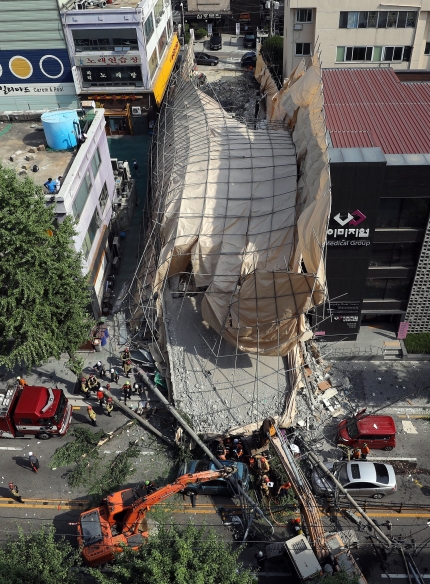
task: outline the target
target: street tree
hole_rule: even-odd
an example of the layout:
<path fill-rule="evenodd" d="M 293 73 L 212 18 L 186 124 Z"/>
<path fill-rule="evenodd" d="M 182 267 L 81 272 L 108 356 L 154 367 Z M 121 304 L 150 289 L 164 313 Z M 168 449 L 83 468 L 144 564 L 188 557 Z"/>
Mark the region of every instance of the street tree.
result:
<path fill-rule="evenodd" d="M 238 560 L 240 548 L 234 550 L 231 545 L 220 539 L 213 530 L 205 527 L 197 527 L 191 524 L 185 527 L 175 525 L 167 526 L 161 524 L 158 529 L 137 551 L 127 548 L 117 555 L 110 574 L 105 574 L 95 570 L 90 570 L 99 584 L 135 584 L 142 581 L 146 584 L 220 584 L 250 584 L 257 579 L 249 569 L 245 569 Z"/>
<path fill-rule="evenodd" d="M 74 250 L 73 239 L 76 234 L 74 220 L 68 215 L 63 222 L 58 223 L 52 206 L 47 206 L 42 189 L 29 177 L 21 179 L 14 170 L 0 165 L 0 364 L 12 369 L 17 364 L 24 364 L 28 367 L 45 362 L 51 357 L 58 359 L 62 353 L 68 353 L 72 360 L 75 351 L 88 337 L 92 322 L 88 313 L 90 302 L 87 279 L 82 273 L 82 257 Z"/>
<path fill-rule="evenodd" d="M 18 539 L 9 539 L 4 547 L 0 547 L 0 584 L 78 584 L 82 581 L 76 571 L 81 562 L 78 550 L 73 549 L 70 544 L 63 539 L 56 541 L 54 528 L 47 530 L 43 528 L 26 534 L 18 527 Z"/>

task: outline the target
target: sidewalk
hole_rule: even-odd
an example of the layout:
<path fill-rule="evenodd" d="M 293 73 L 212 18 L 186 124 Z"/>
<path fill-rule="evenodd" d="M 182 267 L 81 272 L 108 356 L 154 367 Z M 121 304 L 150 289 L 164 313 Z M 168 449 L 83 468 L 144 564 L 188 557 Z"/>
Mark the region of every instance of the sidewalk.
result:
<path fill-rule="evenodd" d="M 111 157 L 129 161 L 131 170 L 133 158 L 136 158 L 139 165 L 140 177 L 136 178 L 136 173 L 132 169 L 132 174 L 136 182 L 138 204 L 135 211 L 130 229 L 122 243 L 122 254 L 120 267 L 117 274 L 114 289 L 114 296 L 117 300 L 121 290 L 131 281 L 138 261 L 137 252 L 140 228 L 142 223 L 142 215 L 147 189 L 147 164 L 150 141 L 150 136 L 118 136 L 108 138 Z M 18 376 L 23 376 L 30 385 L 57 386 L 63 390 L 73 406 L 81 406 L 87 403 L 94 403 L 97 395 L 93 394 L 90 400 L 85 400 L 81 393 L 74 393 L 76 386 L 76 377 L 66 366 L 68 355 L 63 355 L 59 361 L 52 359 L 40 366 L 35 366 L 28 372 L 25 368 L 17 367 L 12 371 L 2 370 L 0 378 L 4 386 Z M 127 342 L 127 331 L 125 327 L 125 316 L 119 312 L 115 319 L 112 314 L 105 319 L 109 330 L 109 337 L 107 342 L 100 352 L 87 352 L 78 354 L 84 361 L 83 374 L 88 377 L 90 373 L 97 374 L 93 368 L 97 361 L 101 360 L 108 371 L 113 365 L 120 375 L 118 383 L 111 383 L 111 391 L 118 399 L 122 398 L 121 388 L 126 380 L 122 372 L 120 353 Z M 125 331 L 120 337 L 116 321 L 124 322 Z M 135 408 L 140 398 L 133 394 L 131 407 Z M 110 382 L 110 376 L 100 381 L 102 386 Z M 132 385 L 136 380 L 132 372 L 129 379 Z"/>

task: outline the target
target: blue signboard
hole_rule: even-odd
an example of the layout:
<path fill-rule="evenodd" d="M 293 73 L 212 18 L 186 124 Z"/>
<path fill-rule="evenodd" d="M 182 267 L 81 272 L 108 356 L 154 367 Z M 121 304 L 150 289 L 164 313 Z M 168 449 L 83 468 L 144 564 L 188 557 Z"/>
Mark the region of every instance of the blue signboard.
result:
<path fill-rule="evenodd" d="M 0 50 L 0 84 L 41 84 L 54 83 L 58 84 L 69 83 L 73 83 L 71 68 L 69 57 L 66 49 L 37 49 L 33 50 Z"/>

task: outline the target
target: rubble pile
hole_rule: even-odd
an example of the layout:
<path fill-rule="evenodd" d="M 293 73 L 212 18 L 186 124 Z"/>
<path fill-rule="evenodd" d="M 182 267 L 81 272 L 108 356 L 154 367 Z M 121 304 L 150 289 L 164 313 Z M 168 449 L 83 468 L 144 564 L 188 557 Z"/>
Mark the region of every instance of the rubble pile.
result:
<path fill-rule="evenodd" d="M 209 96 L 215 99 L 220 103 L 224 110 L 231 114 L 239 120 L 243 120 L 249 122 L 255 120 L 255 105 L 259 98 L 259 91 L 257 82 L 254 79 L 252 73 L 243 73 L 241 76 L 233 77 L 225 81 L 219 80 L 206 84 L 200 88 L 203 91 Z"/>

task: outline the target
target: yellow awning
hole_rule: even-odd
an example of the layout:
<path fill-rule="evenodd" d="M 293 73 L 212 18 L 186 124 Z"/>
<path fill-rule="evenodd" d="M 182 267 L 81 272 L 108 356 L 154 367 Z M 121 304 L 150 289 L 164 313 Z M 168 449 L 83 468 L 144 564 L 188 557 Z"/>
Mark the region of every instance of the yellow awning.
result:
<path fill-rule="evenodd" d="M 175 32 L 172 38 L 172 41 L 167 51 L 163 61 L 160 67 L 160 70 L 154 82 L 153 91 L 156 102 L 158 106 L 160 105 L 171 73 L 176 61 L 179 52 L 180 46 L 178 38 Z"/>

